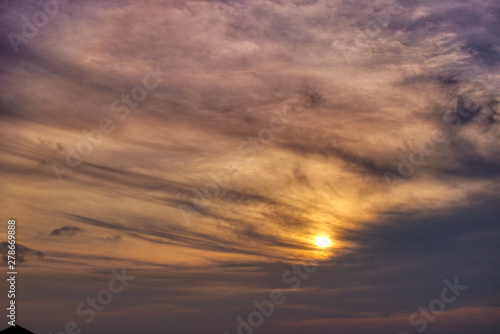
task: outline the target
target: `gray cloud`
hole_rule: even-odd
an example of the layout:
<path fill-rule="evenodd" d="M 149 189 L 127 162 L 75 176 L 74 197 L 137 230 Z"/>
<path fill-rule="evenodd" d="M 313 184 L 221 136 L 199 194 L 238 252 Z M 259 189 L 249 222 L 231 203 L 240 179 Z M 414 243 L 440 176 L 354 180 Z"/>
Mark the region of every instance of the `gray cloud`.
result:
<path fill-rule="evenodd" d="M 15 261 L 19 263 L 23 263 L 27 262 L 27 259 L 32 257 L 39 259 L 44 259 L 45 254 L 41 252 L 27 247 L 21 244 L 17 243 L 16 248 Z M 3 256 L 2 258 L 6 265 L 7 264 L 8 258 L 9 242 L 2 242 L 0 246 Z"/>
<path fill-rule="evenodd" d="M 81 232 L 85 230 L 83 230 L 74 226 L 65 226 L 57 229 L 55 229 L 49 234 L 52 236 L 59 236 L 72 237 Z"/>

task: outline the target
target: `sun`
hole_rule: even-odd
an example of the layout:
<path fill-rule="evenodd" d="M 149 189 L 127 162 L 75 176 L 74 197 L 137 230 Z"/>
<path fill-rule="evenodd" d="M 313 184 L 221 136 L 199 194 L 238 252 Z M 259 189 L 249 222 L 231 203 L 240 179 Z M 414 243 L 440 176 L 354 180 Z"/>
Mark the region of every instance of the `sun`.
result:
<path fill-rule="evenodd" d="M 317 246 L 324 248 L 329 247 L 331 244 L 330 238 L 322 236 L 317 236 L 315 242 Z"/>

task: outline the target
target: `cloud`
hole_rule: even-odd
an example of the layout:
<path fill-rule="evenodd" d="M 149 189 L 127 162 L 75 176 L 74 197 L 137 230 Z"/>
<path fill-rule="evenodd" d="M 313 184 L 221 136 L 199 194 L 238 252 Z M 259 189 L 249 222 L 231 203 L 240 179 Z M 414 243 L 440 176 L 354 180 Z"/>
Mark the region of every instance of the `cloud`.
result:
<path fill-rule="evenodd" d="M 53 230 L 50 235 L 53 236 L 57 236 L 72 237 L 81 232 L 85 230 L 83 230 L 77 227 L 71 226 L 66 226 L 56 229 Z"/>
<path fill-rule="evenodd" d="M 343 330 L 404 331 L 408 315 L 435 298 L 445 278 L 461 277 L 472 287 L 443 320 L 451 329 L 462 306 L 475 309 L 467 319 L 472 323 L 497 306 L 498 256 L 498 229 L 496 225 L 500 165 L 499 126 L 499 5 L 497 1 L 400 1 L 401 8 L 385 1 L 270 1 L 120 1 L 70 1 L 15 54 L 7 38 L 0 40 L 0 77 L 5 87 L 0 93 L 1 172 L 4 180 L 0 199 L 30 232 L 21 234 L 26 242 L 53 259 L 44 269 L 33 266 L 47 281 L 25 272 L 33 287 L 23 302 L 44 319 L 33 323 L 40 330 L 55 331 L 60 316 L 74 317 L 74 308 L 63 308 L 78 295 L 86 295 L 100 279 L 107 281 L 111 266 L 127 266 L 141 274 L 115 309 L 147 314 L 151 328 L 182 327 L 184 332 L 230 331 L 238 315 L 250 313 L 253 299 L 269 296 L 268 289 L 284 288 L 282 273 L 306 258 L 322 259 L 321 269 L 305 282 L 304 288 L 290 293 L 286 304 L 264 330 L 297 334 L 308 325 L 319 333 L 329 325 Z M 0 3 L 0 32 L 4 37 L 11 31 L 22 35 L 23 17 L 30 19 L 41 7 L 25 0 Z M 141 101 L 132 100 L 134 88 L 142 84 L 149 70 L 158 66 L 162 82 Z M 103 318 L 95 332 L 133 333 L 132 319 L 118 329 L 112 321 Z M 415 160 L 423 145 L 432 149 L 413 165 L 411 176 L 400 176 L 401 162 Z M 336 248 L 319 253 L 312 240 L 318 235 L 330 235 Z M 57 293 L 62 306 L 40 307 L 46 293 Z M 64 296 L 56 283 L 70 277 L 72 289 Z M 115 128 L 110 134 L 99 130 L 102 119 L 111 119 Z M 399 183 L 392 187 L 386 181 L 385 172 L 398 176 Z M 61 183 L 55 174 L 53 162 L 65 171 Z M 27 250 L 25 256 L 38 256 L 36 251 Z M 434 141 L 437 130 L 445 140 Z M 175 312 L 165 320 L 164 309 Z M 230 165 L 241 167 L 229 175 Z M 205 320 L 202 329 L 193 319 Z"/>
<path fill-rule="evenodd" d="M 34 250 L 22 245 L 17 242 L 15 251 L 16 251 L 15 257 L 15 261 L 21 263 L 27 262 L 27 259 L 30 258 L 44 259 L 45 254 L 39 251 Z M 8 253 L 9 247 L 8 249 L 9 243 L 7 242 L 1 242 L 0 247 L 3 255 L 2 259 L 6 264 L 8 260 Z"/>
<path fill-rule="evenodd" d="M 111 235 L 110 235 L 106 238 L 111 242 L 118 242 L 122 241 L 123 238 L 122 237 L 120 234 L 113 234 Z"/>

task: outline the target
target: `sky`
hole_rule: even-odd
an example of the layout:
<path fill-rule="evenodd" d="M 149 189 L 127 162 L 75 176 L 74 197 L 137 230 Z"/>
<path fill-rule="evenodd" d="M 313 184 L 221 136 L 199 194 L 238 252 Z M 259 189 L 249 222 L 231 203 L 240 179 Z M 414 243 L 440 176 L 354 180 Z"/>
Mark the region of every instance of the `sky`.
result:
<path fill-rule="evenodd" d="M 16 219 L 17 265 L 17 323 L 37 334 L 84 333 L 130 334 L 135 333 L 257 333 L 488 334 L 500 333 L 500 2 L 491 0 L 392 1 L 336 0 L 268 0 L 50 1 L 5 0 L 0 3 L 0 188 L 3 268 L 7 268 L 7 220 Z M 2 308 L 8 306 L 6 280 L 1 281 Z M 332 241 L 326 248 L 314 242 L 319 235 Z M 8 326 L 4 316 L 0 327 Z"/>

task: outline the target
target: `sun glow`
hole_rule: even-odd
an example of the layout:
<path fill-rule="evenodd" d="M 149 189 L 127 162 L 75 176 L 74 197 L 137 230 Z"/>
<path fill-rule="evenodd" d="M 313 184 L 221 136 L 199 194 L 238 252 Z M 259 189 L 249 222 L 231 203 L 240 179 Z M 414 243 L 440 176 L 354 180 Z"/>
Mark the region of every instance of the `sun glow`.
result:
<path fill-rule="evenodd" d="M 317 236 L 315 242 L 317 246 L 324 248 L 329 247 L 331 244 L 330 238 L 322 236 Z"/>

